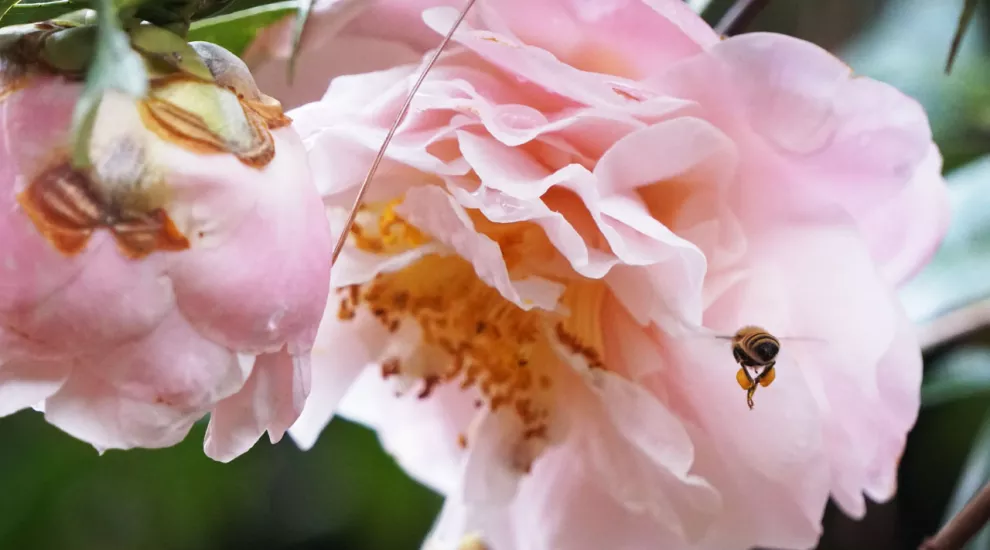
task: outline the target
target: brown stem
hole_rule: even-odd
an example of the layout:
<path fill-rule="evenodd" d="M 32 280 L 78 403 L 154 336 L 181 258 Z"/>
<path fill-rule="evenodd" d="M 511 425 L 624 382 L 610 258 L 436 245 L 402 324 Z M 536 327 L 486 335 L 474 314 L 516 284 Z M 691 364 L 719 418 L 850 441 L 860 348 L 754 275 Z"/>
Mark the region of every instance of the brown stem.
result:
<path fill-rule="evenodd" d="M 359 207 L 375 173 L 384 156 L 386 149 L 404 118 L 410 107 L 415 95 L 429 72 L 437 62 L 441 54 L 450 41 L 476 0 L 468 0 L 455 21 L 437 48 L 411 89 L 406 99 L 388 132 L 366 176 L 359 189 L 352 208 L 344 225 L 343 230 L 338 239 L 332 254 L 331 265 L 335 263 L 346 241 L 350 228 L 354 224 Z"/>
<path fill-rule="evenodd" d="M 990 522 L 990 482 L 965 505 L 961 511 L 957 514 L 934 536 L 924 541 L 918 550 L 961 550 L 966 543 Z"/>
<path fill-rule="evenodd" d="M 756 16 L 760 12 L 769 4 L 769 0 L 737 0 L 729 9 L 716 26 L 715 30 L 719 35 L 727 36 L 735 34 L 747 27 Z"/>
<path fill-rule="evenodd" d="M 928 352 L 938 347 L 962 337 L 969 335 L 990 326 L 990 299 L 985 299 L 944 313 L 922 325 L 919 329 L 919 338 L 922 350 Z"/>
<path fill-rule="evenodd" d="M 979 4 L 977 0 L 966 0 L 958 22 L 956 31 L 953 37 L 945 68 L 945 75 L 950 74 L 956 58 L 963 39 Z"/>

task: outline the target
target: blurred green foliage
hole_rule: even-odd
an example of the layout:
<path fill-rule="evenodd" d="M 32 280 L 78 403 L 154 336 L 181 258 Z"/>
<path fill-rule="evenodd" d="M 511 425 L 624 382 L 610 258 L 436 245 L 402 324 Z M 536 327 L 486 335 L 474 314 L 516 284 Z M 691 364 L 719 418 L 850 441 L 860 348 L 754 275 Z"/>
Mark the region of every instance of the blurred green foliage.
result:
<path fill-rule="evenodd" d="M 373 433 L 342 420 L 333 421 L 313 450 L 301 452 L 287 439 L 273 446 L 264 441 L 230 464 L 218 464 L 203 456 L 201 425 L 181 445 L 165 450 L 98 453 L 46 424 L 38 413 L 28 411 L 0 421 L 0 548 L 91 550 L 305 549 L 394 550 L 417 549 L 441 504 L 441 498 L 409 479 L 380 448 Z M 775 0 L 748 29 L 782 32 L 808 39 L 836 53 L 861 74 L 889 82 L 920 101 L 929 112 L 936 140 L 941 146 L 954 195 L 955 221 L 950 237 L 929 268 L 901 293 L 909 312 L 920 322 L 990 295 L 990 127 L 990 59 L 987 41 L 990 0 L 982 0 L 971 28 L 966 32 L 951 76 L 944 75 L 945 62 L 965 0 Z M 927 357 L 925 403 L 902 460 L 898 497 L 890 503 L 871 506 L 866 519 L 856 522 L 829 508 L 821 550 L 913 549 L 990 477 L 990 331 L 982 330 L 932 351 Z M 227 43 L 237 51 L 251 39 L 250 21 L 279 19 L 292 10 L 284 3 L 237 15 L 237 10 L 269 3 L 263 0 L 239 0 L 225 8 L 219 18 L 193 25 L 193 36 Z M 32 9 L 63 9 L 69 2 L 51 2 L 34 7 L 22 4 L 10 12 L 6 21 Z M 732 0 L 714 0 L 705 16 L 714 23 Z M 982 534 L 969 550 L 990 550 L 990 535 Z"/>
<path fill-rule="evenodd" d="M 0 432 L 0 549 L 114 550 L 303 549 L 371 550 L 413 548 L 412 542 L 423 540 L 442 500 L 407 477 L 379 450 L 374 433 L 348 422 L 334 422 L 314 448 L 304 454 L 287 439 L 274 447 L 265 440 L 244 456 L 226 465 L 207 459 L 202 450 L 204 427 L 199 425 L 179 446 L 160 450 L 109 451 L 100 457 L 91 446 L 74 440 L 44 422 L 40 414 L 28 410 L 2 420 Z"/>
<path fill-rule="evenodd" d="M 238 56 L 242 55 L 244 51 L 254 39 L 260 29 L 267 25 L 270 25 L 296 12 L 296 2 L 291 0 L 257 6 L 253 6 L 236 12 L 226 13 L 193 23 L 189 31 L 188 40 L 193 41 L 206 41 L 219 44 Z"/>

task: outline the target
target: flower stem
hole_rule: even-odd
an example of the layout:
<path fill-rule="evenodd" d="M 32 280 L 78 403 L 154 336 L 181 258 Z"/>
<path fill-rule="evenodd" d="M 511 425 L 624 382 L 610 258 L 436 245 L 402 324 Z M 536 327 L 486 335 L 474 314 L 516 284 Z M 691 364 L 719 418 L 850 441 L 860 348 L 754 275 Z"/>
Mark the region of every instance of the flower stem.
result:
<path fill-rule="evenodd" d="M 704 13 L 714 0 L 687 0 L 688 5 L 697 13 L 702 16 Z"/>
<path fill-rule="evenodd" d="M 350 229 L 353 224 L 363 197 L 383 157 L 387 147 L 406 114 L 416 93 L 430 70 L 434 65 L 473 5 L 476 0 L 469 0 L 443 39 L 410 91 L 393 124 L 386 136 L 365 179 L 359 189 L 348 218 L 338 239 L 332 255 L 331 264 L 335 263 L 349 234 Z"/>
<path fill-rule="evenodd" d="M 924 541 L 918 550 L 959 550 L 990 521 L 990 483 L 988 483 L 934 536 Z"/>
<path fill-rule="evenodd" d="M 726 36 L 735 34 L 746 27 L 755 17 L 759 13 L 769 4 L 769 0 L 737 0 L 730 8 L 719 22 L 715 29 L 717 33 Z"/>

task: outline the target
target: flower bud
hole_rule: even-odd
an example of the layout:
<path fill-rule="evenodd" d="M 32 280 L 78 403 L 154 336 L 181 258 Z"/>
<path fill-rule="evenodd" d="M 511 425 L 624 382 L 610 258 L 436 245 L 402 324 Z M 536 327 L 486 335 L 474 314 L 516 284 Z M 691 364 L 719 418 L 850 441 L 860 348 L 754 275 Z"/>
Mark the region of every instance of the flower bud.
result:
<path fill-rule="evenodd" d="M 275 442 L 296 417 L 308 390 L 308 357 L 328 295 L 331 241 L 327 219 L 311 176 L 302 144 L 278 102 L 260 92 L 242 62 L 218 46 L 202 43 L 188 44 L 170 32 L 146 24 L 129 32 L 133 48 L 143 57 L 150 81 L 147 96 L 137 99 L 112 91 L 103 95 L 89 142 L 90 168 L 79 168 L 71 162 L 70 128 L 74 106 L 83 89 L 95 37 L 92 27 L 45 23 L 12 27 L 0 31 L 0 152 L 0 415 L 31 406 L 44 410 L 48 421 L 99 449 L 168 446 L 180 441 L 197 418 L 213 413 L 205 450 L 216 459 L 228 460 L 247 450 L 266 429 Z"/>

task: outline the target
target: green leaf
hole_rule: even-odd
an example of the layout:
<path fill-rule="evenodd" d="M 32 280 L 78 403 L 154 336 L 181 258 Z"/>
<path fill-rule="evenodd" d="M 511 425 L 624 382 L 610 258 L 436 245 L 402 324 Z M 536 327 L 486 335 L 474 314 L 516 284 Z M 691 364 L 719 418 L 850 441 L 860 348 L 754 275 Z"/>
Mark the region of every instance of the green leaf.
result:
<path fill-rule="evenodd" d="M 6 15 L 20 0 L 0 0 L 0 25 L 2 25 L 3 20 Z"/>
<path fill-rule="evenodd" d="M 168 29 L 181 36 L 185 36 L 189 29 L 191 22 L 199 19 L 218 14 L 233 5 L 236 0 L 158 0 L 154 2 L 144 2 L 136 12 L 138 18 Z"/>
<path fill-rule="evenodd" d="M 978 4 L 978 0 L 966 0 L 961 14 L 951 46 L 945 69 L 946 74 L 950 73 L 964 36 L 975 14 Z"/>
<path fill-rule="evenodd" d="M 982 347 L 964 347 L 953 351 L 931 365 L 922 385 L 921 398 L 923 407 L 931 407 L 979 395 L 990 394 L 990 349 Z"/>
<path fill-rule="evenodd" d="M 292 43 L 288 71 L 288 79 L 290 84 L 293 82 L 295 73 L 296 64 L 298 57 L 298 52 L 305 28 L 306 23 L 312 10 L 313 0 L 299 0 L 299 8 L 292 39 Z"/>
<path fill-rule="evenodd" d="M 73 164 L 81 168 L 90 167 L 89 150 L 90 139 L 98 108 L 106 91 L 114 90 L 136 97 L 143 96 L 148 88 L 147 77 L 142 59 L 132 50 L 128 37 L 121 29 L 113 0 L 99 0 L 98 31 L 94 59 L 87 73 L 86 85 L 73 113 Z"/>
<path fill-rule="evenodd" d="M 213 43 L 223 47 L 236 55 L 240 56 L 247 47 L 254 39 L 260 29 L 274 23 L 297 10 L 298 5 L 295 0 L 287 0 L 198 21 L 192 24 L 188 37 L 188 41 L 204 41 Z"/>
<path fill-rule="evenodd" d="M 66 0 L 54 0 L 56 1 L 31 3 L 23 2 L 17 3 L 9 8 L 0 22 L 0 26 L 7 26 L 33 23 L 57 18 L 67 13 L 79 10 L 86 7 L 85 3 Z"/>
<path fill-rule="evenodd" d="M 944 513 L 943 523 L 947 522 L 957 514 L 980 490 L 990 479 L 990 413 L 985 419 L 973 443 L 952 496 Z M 985 526 L 965 547 L 972 550 L 990 548 L 990 530 Z"/>

